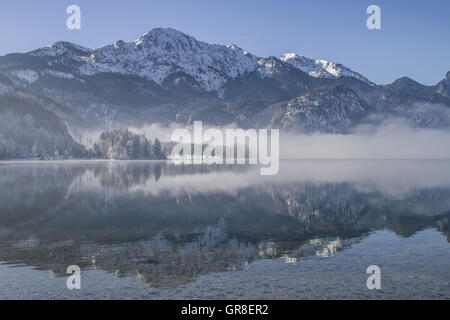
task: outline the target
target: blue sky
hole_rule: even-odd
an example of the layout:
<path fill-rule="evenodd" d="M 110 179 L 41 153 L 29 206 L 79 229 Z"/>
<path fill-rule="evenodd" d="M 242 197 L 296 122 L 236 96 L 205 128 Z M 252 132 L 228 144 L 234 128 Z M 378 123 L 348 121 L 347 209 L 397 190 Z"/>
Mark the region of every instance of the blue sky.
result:
<path fill-rule="evenodd" d="M 445 77 L 445 73 L 450 70 L 450 0 L 421 1 L 413 0 L 339 0 L 155 0 L 38 0 L 2 0 L 0 4 L 0 55 L 12 52 L 26 52 L 58 40 L 66 40 L 93 48 L 120 40 L 131 41 L 155 27 L 172 27 L 207 42 L 225 44 L 233 43 L 258 56 L 280 55 L 286 52 L 295 52 L 313 58 L 320 58 L 342 63 L 363 74 L 373 81 L 380 84 L 388 83 L 402 76 L 408 76 L 424 84 L 434 84 Z M 65 23 L 67 17 L 66 8 L 73 3 L 82 8 L 82 30 L 67 30 Z M 371 4 L 380 5 L 382 17 L 382 30 L 367 30 L 366 25 L 366 7 Z"/>

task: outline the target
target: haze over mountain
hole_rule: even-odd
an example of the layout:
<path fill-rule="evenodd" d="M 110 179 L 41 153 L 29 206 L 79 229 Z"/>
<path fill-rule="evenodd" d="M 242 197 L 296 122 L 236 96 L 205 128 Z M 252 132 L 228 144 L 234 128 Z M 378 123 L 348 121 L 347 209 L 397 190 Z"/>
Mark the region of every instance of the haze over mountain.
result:
<path fill-rule="evenodd" d="M 63 41 L 26 53 L 13 53 L 0 57 L 0 112 L 19 124 L 15 127 L 0 127 L 0 146 L 22 145 L 23 135 L 18 132 L 25 115 L 31 116 L 36 127 L 51 133 L 55 125 L 61 137 L 72 135 L 74 128 L 81 130 L 134 126 L 157 122 L 163 124 L 173 122 L 188 124 L 197 119 L 211 125 L 222 125 L 232 123 L 244 128 L 273 127 L 300 132 L 316 132 L 349 133 L 355 126 L 366 123 L 375 124 L 389 117 L 401 117 L 410 121 L 412 125 L 427 128 L 447 128 L 450 124 L 450 72 L 446 74 L 446 78 L 434 86 L 425 86 L 408 78 L 402 78 L 387 86 L 376 85 L 362 75 L 339 63 L 303 57 L 300 53 L 287 53 L 279 57 L 258 57 L 234 45 L 208 44 L 174 29 L 155 28 L 133 42 L 120 41 L 94 50 Z M 21 104 L 20 113 L 16 107 L 25 96 L 28 105 Z M 35 111 L 42 107 L 50 116 Z M 53 121 L 41 121 L 41 116 Z M 34 143 L 27 143 L 29 149 Z"/>

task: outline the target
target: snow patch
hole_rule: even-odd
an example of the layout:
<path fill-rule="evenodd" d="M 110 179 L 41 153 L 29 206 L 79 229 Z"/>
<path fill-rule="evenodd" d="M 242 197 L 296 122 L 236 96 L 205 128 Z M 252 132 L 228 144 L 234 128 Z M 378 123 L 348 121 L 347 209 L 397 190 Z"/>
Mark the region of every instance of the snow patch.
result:
<path fill-rule="evenodd" d="M 39 75 L 38 73 L 34 71 L 29 69 L 24 69 L 26 70 L 16 70 L 11 72 L 12 75 L 18 78 L 23 81 L 28 82 L 26 83 L 30 84 L 38 80 L 39 80 Z"/>
<path fill-rule="evenodd" d="M 65 73 L 60 71 L 48 69 L 46 69 L 40 74 L 47 75 L 48 75 L 65 79 L 73 79 L 74 77 L 75 76 L 69 73 Z"/>
<path fill-rule="evenodd" d="M 259 65 L 258 72 L 261 78 L 263 79 L 267 77 L 272 76 L 276 71 L 276 64 L 275 60 L 271 59 L 272 60 L 263 59 L 258 62 Z"/>

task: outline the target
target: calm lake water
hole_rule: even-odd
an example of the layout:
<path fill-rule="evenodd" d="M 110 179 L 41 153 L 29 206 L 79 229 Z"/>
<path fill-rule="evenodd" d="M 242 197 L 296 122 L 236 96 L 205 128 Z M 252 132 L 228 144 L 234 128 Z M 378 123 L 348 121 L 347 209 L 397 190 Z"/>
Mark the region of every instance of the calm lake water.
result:
<path fill-rule="evenodd" d="M 450 299 L 450 293 L 450 161 L 419 161 L 285 161 L 280 164 L 280 173 L 275 176 L 260 176 L 259 168 L 248 166 L 181 165 L 170 162 L 139 161 L 23 162 L 0 162 L 0 299 L 331 299 Z M 71 264 L 81 267 L 81 290 L 67 290 L 67 270 Z M 381 268 L 381 290 L 369 290 L 366 284 L 370 264 Z"/>

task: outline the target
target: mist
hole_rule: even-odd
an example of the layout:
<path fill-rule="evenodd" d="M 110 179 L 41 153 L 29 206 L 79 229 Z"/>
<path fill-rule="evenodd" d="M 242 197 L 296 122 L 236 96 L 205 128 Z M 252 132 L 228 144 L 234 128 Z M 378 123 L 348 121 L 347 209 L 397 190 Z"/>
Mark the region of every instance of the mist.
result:
<path fill-rule="evenodd" d="M 378 125 L 362 125 L 357 127 L 349 134 L 330 134 L 324 133 L 302 134 L 280 131 L 280 159 L 287 159 L 445 159 L 450 158 L 450 130 L 440 129 L 417 128 L 412 126 L 410 122 L 404 119 L 394 118 L 384 120 Z M 169 125 L 152 124 L 138 128 L 130 128 L 132 132 L 143 134 L 152 139 L 157 138 L 163 141 L 170 141 L 170 137 L 173 131 L 178 128 L 192 129 L 192 126 L 187 126 L 180 124 L 173 123 Z M 237 129 L 238 127 L 235 123 L 230 125 L 216 128 L 223 130 L 227 128 Z M 212 126 L 204 126 L 205 130 Z"/>
<path fill-rule="evenodd" d="M 280 135 L 280 155 L 282 159 L 439 159 L 450 158 L 450 130 L 436 129 L 414 128 L 405 119 L 389 119 L 384 121 L 379 125 L 369 125 L 359 126 L 350 134 L 327 134 L 319 133 L 307 135 L 286 133 Z"/>
<path fill-rule="evenodd" d="M 358 126 L 348 134 L 322 133 L 302 134 L 280 130 L 280 159 L 450 159 L 450 127 L 448 130 L 446 124 L 450 124 L 450 109 L 439 104 L 412 104 L 405 118 L 388 117 L 378 114 L 372 114 L 366 119 L 368 124 Z M 185 128 L 192 132 L 193 126 L 174 122 L 167 124 L 147 124 L 141 127 L 128 127 L 131 132 L 142 134 L 153 140 L 157 138 L 163 142 L 170 142 L 174 129 Z M 223 126 L 212 126 L 203 124 L 203 132 L 210 128 L 216 128 L 225 132 L 225 129 L 239 129 L 238 125 L 233 123 Z M 88 133 L 96 141 L 103 130 Z M 428 119 L 426 123 L 420 122 L 424 119 Z"/>

